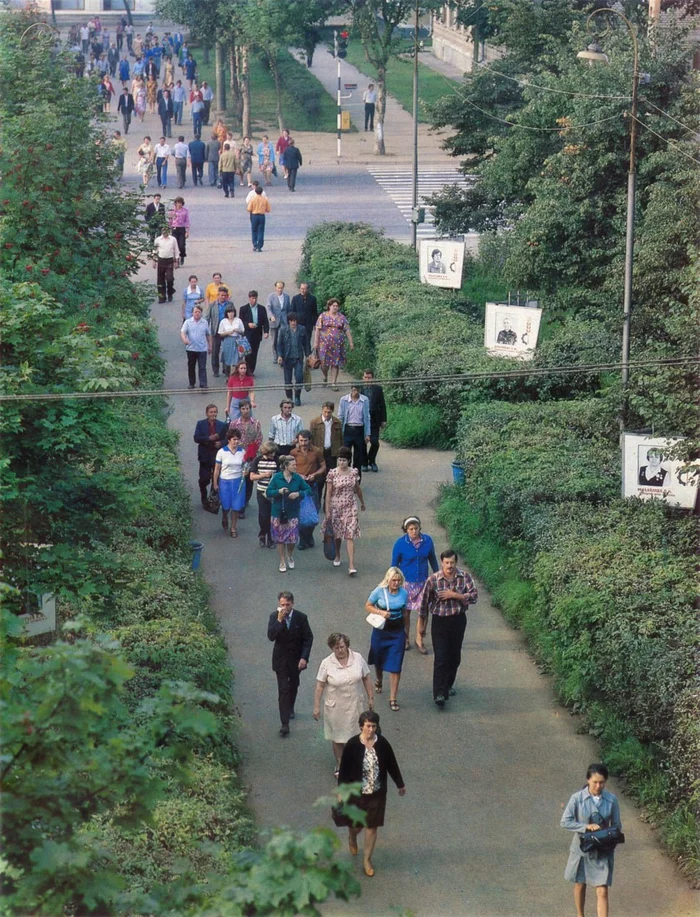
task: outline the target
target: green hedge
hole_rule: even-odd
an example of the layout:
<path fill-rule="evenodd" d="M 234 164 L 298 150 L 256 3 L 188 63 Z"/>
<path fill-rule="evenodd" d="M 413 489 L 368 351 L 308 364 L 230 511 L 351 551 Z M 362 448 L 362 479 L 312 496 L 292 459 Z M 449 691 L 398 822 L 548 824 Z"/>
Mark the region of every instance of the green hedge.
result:
<path fill-rule="evenodd" d="M 562 381 L 561 377 L 504 379 L 497 375 L 521 366 L 511 360 L 488 355 L 483 346 L 484 306 L 487 298 L 502 298 L 506 291 L 486 260 L 466 262 L 464 283 L 460 292 L 439 289 L 420 284 L 416 254 L 407 246 L 384 238 L 382 234 L 366 224 L 322 223 L 311 229 L 305 239 L 298 279 L 310 281 L 320 302 L 336 296 L 350 321 L 355 345 L 347 366 L 356 374 L 369 365 L 380 379 L 420 376 L 426 381 L 387 387 L 391 421 L 384 436 L 399 446 L 430 445 L 448 449 L 454 442 L 457 423 L 463 406 L 500 399 L 512 401 L 539 401 L 560 397 L 565 383 L 568 393 L 587 395 L 600 384 L 597 376 L 584 374 Z M 532 363 L 533 367 L 591 363 L 610 352 L 611 341 L 594 326 L 582 322 L 574 327 L 543 327 L 543 342 Z M 430 376 L 447 371 L 495 374 L 466 382 L 430 382 Z M 407 406 L 422 407 L 427 404 L 434 408 L 421 419 L 420 412 Z"/>
<path fill-rule="evenodd" d="M 696 519 L 660 503 L 620 499 L 620 453 L 609 431 L 616 426 L 603 402 L 594 399 L 533 405 L 497 403 L 473 406 L 464 411 L 459 429 L 458 456 L 465 466 L 466 485 L 442 490 L 438 518 L 448 530 L 453 545 L 485 583 L 509 620 L 524 631 L 534 655 L 554 675 L 561 700 L 585 716 L 613 772 L 623 775 L 632 794 L 649 809 L 668 848 L 686 873 L 700 879 L 700 838 L 696 827 L 700 803 L 700 732 L 697 715 L 700 705 L 697 676 L 698 627 L 696 601 L 695 559 L 699 545 Z"/>

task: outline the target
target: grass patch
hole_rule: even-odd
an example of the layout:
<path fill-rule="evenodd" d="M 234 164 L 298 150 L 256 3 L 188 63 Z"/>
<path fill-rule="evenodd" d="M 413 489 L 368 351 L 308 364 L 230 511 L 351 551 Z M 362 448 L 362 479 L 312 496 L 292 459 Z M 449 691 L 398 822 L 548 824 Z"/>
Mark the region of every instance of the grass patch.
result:
<path fill-rule="evenodd" d="M 420 123 L 430 123 L 427 107 L 447 95 L 453 95 L 460 85 L 456 81 L 450 80 L 420 62 L 419 57 L 418 96 L 418 119 Z M 387 91 L 407 112 L 412 113 L 413 101 L 413 62 L 409 59 L 395 59 L 390 60 L 387 69 Z M 352 39 L 348 45 L 347 61 L 362 72 L 370 77 L 376 78 L 376 71 L 366 59 L 362 43 L 357 39 Z"/>
<path fill-rule="evenodd" d="M 382 438 L 398 448 L 416 448 L 427 447 L 447 450 L 453 447 L 454 443 L 447 434 L 441 422 L 441 412 L 439 408 L 429 405 L 418 406 L 403 404 L 391 403 L 389 407 L 389 419 L 387 425 L 382 434 Z"/>
<path fill-rule="evenodd" d="M 300 62 L 287 54 L 287 68 L 297 69 L 298 79 L 314 87 L 320 87 L 319 110 L 316 116 L 310 116 L 301 103 L 283 87 L 282 94 L 282 110 L 284 122 L 293 131 L 311 131 L 332 133 L 336 131 L 336 104 L 316 77 Z M 274 79 L 265 62 L 251 54 L 249 62 L 252 129 L 257 136 L 266 133 L 276 136 L 278 132 Z M 213 88 L 216 84 L 213 52 L 209 64 L 203 64 L 201 49 L 197 48 L 195 54 L 200 80 L 207 80 Z M 238 126 L 232 102 L 226 69 L 227 123 Z"/>

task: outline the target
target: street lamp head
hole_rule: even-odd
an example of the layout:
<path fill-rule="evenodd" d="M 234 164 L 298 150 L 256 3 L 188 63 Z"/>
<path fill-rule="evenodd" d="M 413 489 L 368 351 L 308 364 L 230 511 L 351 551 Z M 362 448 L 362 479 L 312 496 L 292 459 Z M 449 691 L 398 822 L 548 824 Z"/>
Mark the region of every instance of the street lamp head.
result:
<path fill-rule="evenodd" d="M 604 53 L 600 45 L 596 41 L 588 45 L 586 50 L 578 52 L 577 58 L 588 61 L 590 67 L 597 63 L 601 63 L 606 64 L 610 61 L 608 55 Z"/>

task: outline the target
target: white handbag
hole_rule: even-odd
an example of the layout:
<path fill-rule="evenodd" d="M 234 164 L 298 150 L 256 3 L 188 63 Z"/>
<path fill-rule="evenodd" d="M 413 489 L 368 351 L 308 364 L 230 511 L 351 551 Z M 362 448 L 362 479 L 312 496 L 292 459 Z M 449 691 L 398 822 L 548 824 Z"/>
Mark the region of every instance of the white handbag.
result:
<path fill-rule="evenodd" d="M 380 629 L 384 628 L 387 619 L 382 615 L 376 612 L 372 612 L 367 615 L 366 620 L 373 628 Z M 383 591 L 384 591 L 386 610 L 389 611 L 389 599 L 386 587 Z"/>

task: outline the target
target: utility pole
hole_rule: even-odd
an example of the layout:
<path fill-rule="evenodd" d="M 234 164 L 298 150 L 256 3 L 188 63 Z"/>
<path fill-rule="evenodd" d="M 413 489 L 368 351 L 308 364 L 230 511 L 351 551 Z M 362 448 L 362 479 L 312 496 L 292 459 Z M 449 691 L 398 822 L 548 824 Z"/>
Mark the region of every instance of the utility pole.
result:
<path fill-rule="evenodd" d="M 334 53 L 337 63 L 337 161 L 340 162 L 342 149 L 342 111 L 341 104 L 342 100 L 341 79 L 341 60 L 347 56 L 347 49 L 349 34 L 345 29 L 340 32 L 334 29 Z"/>
<path fill-rule="evenodd" d="M 413 249 L 417 251 L 417 230 L 419 219 L 418 196 L 418 63 L 419 43 L 418 39 L 419 27 L 419 9 L 418 0 L 416 0 L 415 13 L 414 36 L 413 98 L 413 152 L 412 175 L 412 207 L 411 242 Z"/>
<path fill-rule="evenodd" d="M 216 102 L 217 110 L 221 116 L 225 113 L 226 106 L 225 66 L 224 59 L 224 49 L 222 43 L 217 41 L 215 44 L 215 61 L 216 83 Z"/>

